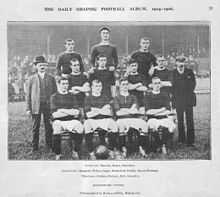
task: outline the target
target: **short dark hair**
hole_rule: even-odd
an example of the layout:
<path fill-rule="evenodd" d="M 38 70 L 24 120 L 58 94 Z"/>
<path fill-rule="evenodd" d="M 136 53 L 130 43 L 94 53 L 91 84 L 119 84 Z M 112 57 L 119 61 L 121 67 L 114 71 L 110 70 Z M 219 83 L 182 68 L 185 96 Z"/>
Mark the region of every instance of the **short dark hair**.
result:
<path fill-rule="evenodd" d="M 56 80 L 59 85 L 61 82 L 62 81 L 66 81 L 66 79 L 69 83 L 69 81 L 67 77 L 60 76 L 56 76 Z"/>
<path fill-rule="evenodd" d="M 129 65 L 135 63 L 139 64 L 137 63 L 139 62 L 135 59 L 131 58 L 132 59 L 129 59 L 128 63 Z"/>
<path fill-rule="evenodd" d="M 100 80 L 97 78 L 96 78 L 91 81 L 91 85 L 93 85 L 95 83 L 101 83 L 102 84 L 101 80 Z"/>
<path fill-rule="evenodd" d="M 155 80 L 160 80 L 161 81 L 159 77 L 156 76 L 152 78 L 151 81 L 153 82 Z"/>
<path fill-rule="evenodd" d="M 139 41 L 144 40 L 149 40 L 151 43 L 151 38 L 149 37 L 141 37 Z"/>
<path fill-rule="evenodd" d="M 79 63 L 79 59 L 75 58 L 73 58 L 69 61 L 71 62 L 75 62 L 78 61 Z"/>
<path fill-rule="evenodd" d="M 128 78 L 127 77 L 124 77 L 120 78 L 119 82 L 120 84 L 124 81 L 128 81 Z"/>
<path fill-rule="evenodd" d="M 106 58 L 108 57 L 104 54 L 100 54 L 97 56 L 97 60 L 100 60 L 98 59 L 105 57 Z"/>
<path fill-rule="evenodd" d="M 102 26 L 99 30 L 99 33 L 101 33 L 101 31 L 106 30 L 109 32 L 112 32 L 109 30 L 111 29 L 105 26 L 103 28 Z"/>

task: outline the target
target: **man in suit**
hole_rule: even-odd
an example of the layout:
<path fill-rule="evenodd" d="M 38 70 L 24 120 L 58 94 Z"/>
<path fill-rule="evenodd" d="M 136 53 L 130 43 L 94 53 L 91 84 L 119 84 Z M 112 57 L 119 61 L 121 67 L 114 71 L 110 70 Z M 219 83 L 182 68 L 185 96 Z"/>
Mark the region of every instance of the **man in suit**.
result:
<path fill-rule="evenodd" d="M 32 126 L 33 138 L 32 143 L 33 147 L 33 151 L 37 151 L 38 150 L 39 140 L 39 131 L 41 118 L 41 114 L 43 114 L 44 119 L 45 131 L 45 136 L 46 146 L 48 150 L 51 148 L 52 144 L 52 127 L 50 123 L 50 96 L 54 93 L 56 92 L 56 85 L 55 78 L 45 72 L 48 64 L 43 56 L 37 56 L 35 59 L 34 63 L 37 69 L 37 72 L 28 79 L 27 88 L 27 96 L 26 100 L 27 106 L 26 110 L 28 115 L 31 115 L 32 119 Z"/>
<path fill-rule="evenodd" d="M 196 96 L 194 92 L 194 91 L 196 84 L 195 78 L 194 74 L 192 70 L 185 67 L 185 58 L 183 57 L 177 57 L 176 62 L 176 68 L 173 72 L 173 89 L 172 87 L 173 93 L 173 104 L 176 109 L 178 122 L 179 140 L 180 143 L 187 143 L 188 146 L 194 146 L 194 140 L 195 136 L 194 129 L 193 110 L 193 106 L 197 105 L 196 104 Z M 187 130 L 187 135 L 185 135 L 184 126 L 184 114 L 185 114 Z"/>

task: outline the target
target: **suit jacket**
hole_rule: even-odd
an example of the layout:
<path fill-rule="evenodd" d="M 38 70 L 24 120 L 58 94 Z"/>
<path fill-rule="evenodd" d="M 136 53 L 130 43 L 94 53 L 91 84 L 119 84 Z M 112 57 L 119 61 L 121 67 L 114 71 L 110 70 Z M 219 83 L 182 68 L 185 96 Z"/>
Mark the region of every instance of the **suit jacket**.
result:
<path fill-rule="evenodd" d="M 192 70 L 187 68 L 186 67 L 183 74 L 179 74 L 179 73 L 176 68 L 173 72 L 172 90 L 173 98 L 173 104 L 174 108 L 178 107 L 179 108 L 184 108 L 188 106 L 192 106 L 191 107 L 196 105 L 196 96 L 194 92 L 195 86 L 196 86 L 196 82 L 194 74 Z"/>
<path fill-rule="evenodd" d="M 33 74 L 35 75 L 30 76 L 29 80 L 28 78 L 27 89 L 26 106 L 26 110 L 29 111 L 31 111 L 32 114 L 39 114 L 40 110 L 40 82 L 39 75 L 37 74 Z M 45 77 L 46 93 L 46 101 L 48 105 L 48 108 L 50 105 L 50 96 L 55 93 L 57 89 L 55 79 L 54 77 L 50 75 L 45 73 Z"/>

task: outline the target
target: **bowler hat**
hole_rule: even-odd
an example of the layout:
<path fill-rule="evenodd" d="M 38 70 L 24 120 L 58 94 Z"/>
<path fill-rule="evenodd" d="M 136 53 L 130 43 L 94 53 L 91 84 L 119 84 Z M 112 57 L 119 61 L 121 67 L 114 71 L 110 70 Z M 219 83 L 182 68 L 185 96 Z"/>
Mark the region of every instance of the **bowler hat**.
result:
<path fill-rule="evenodd" d="M 186 58 L 182 56 L 180 57 L 176 57 L 176 62 L 184 63 L 186 60 Z"/>
<path fill-rule="evenodd" d="M 36 56 L 34 62 L 33 62 L 35 65 L 39 63 L 47 63 L 47 62 L 44 56 Z"/>

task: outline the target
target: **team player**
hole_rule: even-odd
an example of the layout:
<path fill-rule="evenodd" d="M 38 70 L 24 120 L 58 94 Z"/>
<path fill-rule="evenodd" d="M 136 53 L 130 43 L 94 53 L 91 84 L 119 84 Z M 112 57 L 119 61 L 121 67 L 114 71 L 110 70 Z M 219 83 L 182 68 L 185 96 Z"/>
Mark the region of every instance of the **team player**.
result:
<path fill-rule="evenodd" d="M 147 82 L 150 82 L 150 79 L 153 73 L 153 67 L 156 66 L 156 59 L 154 55 L 149 51 L 150 45 L 151 43 L 150 38 L 144 37 L 140 39 L 140 43 L 139 44 L 140 46 L 139 50 L 136 51 L 131 54 L 131 58 L 135 59 L 138 63 L 139 67 L 138 68 L 138 73 L 139 73 L 145 76 L 145 80 L 147 80 Z"/>
<path fill-rule="evenodd" d="M 97 79 L 102 82 L 102 94 L 106 95 L 107 97 L 111 97 L 115 95 L 115 77 L 113 72 L 108 70 L 106 64 L 107 66 L 107 58 L 105 55 L 101 54 L 97 57 L 97 69 L 96 69 L 90 73 L 89 79 L 90 83 L 95 79 Z"/>
<path fill-rule="evenodd" d="M 119 128 L 119 147 L 122 151 L 124 156 L 126 157 L 127 155 L 127 148 L 129 148 L 130 149 L 131 145 L 136 143 L 138 144 L 140 152 L 143 156 L 146 156 L 145 150 L 147 141 L 146 136 L 148 130 L 147 129 L 146 121 L 141 118 L 144 114 L 144 113 L 139 111 L 136 97 L 134 95 L 130 95 L 128 91 L 128 81 L 125 77 L 124 79 L 120 80 L 120 86 L 119 95 L 114 98 L 114 108 L 116 112 L 117 120 L 117 124 Z M 137 134 L 137 130 L 138 132 L 138 137 L 135 142 L 135 138 L 131 136 L 135 134 L 135 130 Z M 128 140 L 126 140 L 126 137 L 128 137 Z M 128 150 L 130 152 L 133 150 Z M 139 145 L 138 142 L 139 142 L 141 143 Z"/>
<path fill-rule="evenodd" d="M 95 134 L 99 131 L 99 136 L 102 143 L 109 143 L 110 148 L 116 148 L 116 140 L 118 131 L 116 122 L 113 119 L 113 117 L 112 108 L 110 104 L 111 100 L 110 98 L 103 94 L 101 94 L 103 86 L 102 85 L 101 81 L 100 81 L 96 79 L 92 81 L 91 86 L 91 95 L 85 98 L 85 112 L 87 119 L 84 123 L 87 144 L 90 152 L 92 152 L 94 148 L 92 141 L 94 137 L 93 134 Z"/>
<path fill-rule="evenodd" d="M 157 56 L 157 66 L 155 67 L 153 67 L 154 72 L 153 73 L 153 77 L 157 77 L 160 78 L 161 82 L 161 91 L 166 92 L 169 96 L 171 93 L 172 79 L 172 75 L 171 71 L 169 71 L 166 67 L 166 60 L 163 56 L 159 56 L 158 58 Z"/>
<path fill-rule="evenodd" d="M 144 100 L 145 104 L 145 110 L 148 117 L 147 125 L 147 129 L 153 131 L 156 141 L 157 145 L 159 145 L 159 148 L 162 148 L 163 153 L 166 153 L 166 144 L 171 135 L 170 133 L 173 133 L 176 127 L 176 126 L 171 116 L 167 116 L 171 114 L 170 107 L 170 99 L 168 95 L 160 90 L 161 86 L 161 82 L 160 78 L 156 77 L 155 77 L 153 78 L 152 79 L 152 91 L 147 94 Z M 160 137 L 161 134 L 161 139 Z"/>
<path fill-rule="evenodd" d="M 128 63 L 129 63 L 129 68 L 128 66 L 129 72 L 128 76 L 129 88 L 129 93 L 132 95 L 136 96 L 138 103 L 138 104 L 141 108 L 143 106 L 143 102 L 144 92 L 148 91 L 147 90 L 145 78 L 142 74 L 138 73 L 138 65 L 139 67 L 137 60 L 133 59 L 130 59 Z"/>
<path fill-rule="evenodd" d="M 96 67 L 96 62 L 97 58 L 100 54 L 104 54 L 107 58 L 107 62 L 106 66 L 110 71 L 114 71 L 118 64 L 118 59 L 117 50 L 115 46 L 110 43 L 110 29 L 107 27 L 102 27 L 99 31 L 101 38 L 101 42 L 98 44 L 93 46 L 91 52 L 91 63 L 93 67 Z"/>
<path fill-rule="evenodd" d="M 79 151 L 79 147 L 82 139 L 83 127 L 83 126 L 79 120 L 80 114 L 80 112 L 78 104 L 76 97 L 68 92 L 68 89 L 69 83 L 67 78 L 62 77 L 60 78 L 59 78 L 57 83 L 58 85 L 58 92 L 52 95 L 50 103 L 51 107 L 51 111 L 53 119 L 53 149 L 56 154 L 56 159 L 58 160 L 60 158 L 61 154 L 61 136 L 64 132 L 68 132 L 72 133 L 72 137 L 75 143 L 75 151 Z"/>
<path fill-rule="evenodd" d="M 80 54 L 75 52 L 74 49 L 75 45 L 75 41 L 72 39 L 66 39 L 65 42 L 65 51 L 63 52 L 58 56 L 56 68 L 57 68 L 57 74 L 60 75 L 63 73 L 64 74 L 70 74 L 71 72 L 70 64 L 70 60 L 72 60 L 74 58 L 78 59 L 80 66 L 80 71 L 83 72 L 84 72 L 84 67 L 82 59 Z"/>
<path fill-rule="evenodd" d="M 77 100 L 79 105 L 79 107 L 83 108 L 84 106 L 85 96 L 89 94 L 90 89 L 89 84 L 89 82 L 86 75 L 81 72 L 80 67 L 80 63 L 78 59 L 76 58 L 74 58 L 70 60 L 70 66 L 72 71 L 69 77 L 69 92 L 70 92 L 75 95 L 76 95 Z"/>

